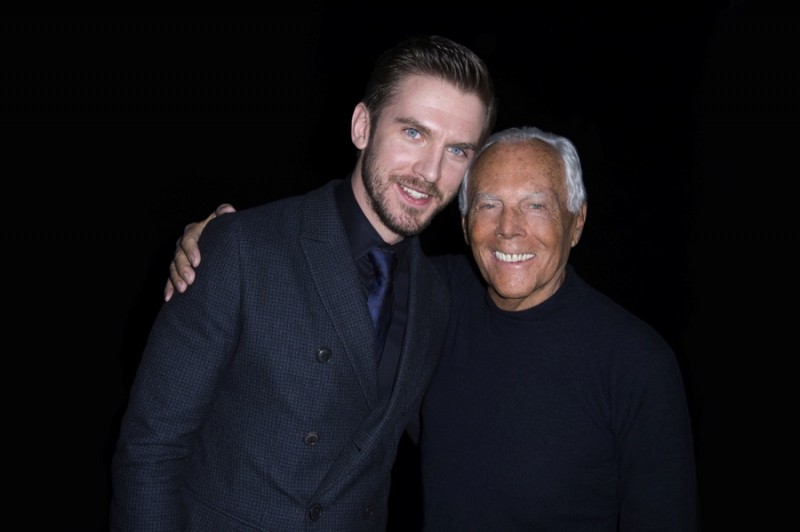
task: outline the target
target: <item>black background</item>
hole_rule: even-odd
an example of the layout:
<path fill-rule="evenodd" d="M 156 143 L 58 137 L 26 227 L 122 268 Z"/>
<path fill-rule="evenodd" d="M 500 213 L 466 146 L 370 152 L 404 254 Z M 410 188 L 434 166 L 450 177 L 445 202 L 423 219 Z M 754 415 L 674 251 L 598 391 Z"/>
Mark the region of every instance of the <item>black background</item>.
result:
<path fill-rule="evenodd" d="M 683 367 L 695 426 L 703 530 L 773 530 L 795 514 L 797 468 L 797 387 L 800 377 L 794 361 L 797 283 L 791 265 L 797 200 L 795 162 L 798 117 L 798 18 L 759 2 L 706 2 L 687 7 L 659 6 L 624 10 L 564 3 L 547 7 L 492 4 L 478 11 L 458 5 L 437 9 L 416 4 L 394 9 L 327 8 L 310 4 L 292 14 L 270 16 L 0 17 L 0 112 L 4 223 L 0 224 L 5 281 L 2 293 L 5 348 L 0 375 L 7 518 L 61 530 L 105 530 L 109 494 L 108 466 L 126 394 L 148 331 L 159 305 L 174 244 L 185 224 L 204 217 L 223 201 L 242 208 L 306 190 L 349 172 L 356 159 L 349 137 L 349 118 L 377 53 L 413 33 L 440 33 L 469 46 L 485 59 L 496 81 L 500 103 L 497 128 L 531 124 L 571 137 L 581 153 L 589 199 L 587 227 L 570 260 L 586 279 L 656 327 L 674 348 Z M 463 250 L 455 206 L 445 211 L 423 235 L 429 252 Z M 410 529 L 416 515 L 412 501 L 395 498 L 397 529 Z M 400 459 L 414 461 L 406 447 Z"/>

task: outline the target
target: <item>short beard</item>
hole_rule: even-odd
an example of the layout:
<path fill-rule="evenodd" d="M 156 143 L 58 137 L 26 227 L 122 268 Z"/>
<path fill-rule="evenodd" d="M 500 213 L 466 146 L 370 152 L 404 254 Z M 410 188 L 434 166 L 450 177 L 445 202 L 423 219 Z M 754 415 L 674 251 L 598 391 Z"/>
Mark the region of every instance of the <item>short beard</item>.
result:
<path fill-rule="evenodd" d="M 406 237 L 419 234 L 431 223 L 434 217 L 448 204 L 452 197 L 445 201 L 441 201 L 438 207 L 428 214 L 426 218 L 421 218 L 414 209 L 406 208 L 398 215 L 391 213 L 386 198 L 387 191 L 394 182 L 413 182 L 415 187 L 437 199 L 442 200 L 441 192 L 435 186 L 422 181 L 409 178 L 404 180 L 389 177 L 385 180 L 381 180 L 381 172 L 377 166 L 373 152 L 367 147 L 364 152 L 364 158 L 361 172 L 369 203 L 383 224 L 393 232 Z"/>

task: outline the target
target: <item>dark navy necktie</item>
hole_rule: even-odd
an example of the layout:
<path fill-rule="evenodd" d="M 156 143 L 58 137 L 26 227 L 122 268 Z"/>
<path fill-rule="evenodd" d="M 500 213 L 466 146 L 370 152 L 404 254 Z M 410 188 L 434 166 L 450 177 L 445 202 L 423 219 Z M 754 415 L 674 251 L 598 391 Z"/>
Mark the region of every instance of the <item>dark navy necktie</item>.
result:
<path fill-rule="evenodd" d="M 376 352 L 379 358 L 385 341 L 392 310 L 392 288 L 394 271 L 397 261 L 394 249 L 375 246 L 369 250 L 368 254 L 375 268 L 374 278 L 368 294 L 368 306 L 375 327 L 376 337 Z"/>

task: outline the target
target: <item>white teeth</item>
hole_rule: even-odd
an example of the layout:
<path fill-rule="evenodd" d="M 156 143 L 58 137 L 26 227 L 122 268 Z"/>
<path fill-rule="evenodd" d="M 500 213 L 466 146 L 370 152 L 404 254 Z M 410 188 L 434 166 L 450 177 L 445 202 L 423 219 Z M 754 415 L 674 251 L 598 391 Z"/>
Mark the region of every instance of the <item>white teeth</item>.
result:
<path fill-rule="evenodd" d="M 407 194 L 416 199 L 422 199 L 427 198 L 430 196 L 429 195 L 421 193 L 417 191 L 401 185 L 404 191 L 405 190 Z"/>
<path fill-rule="evenodd" d="M 509 254 L 498 251 L 495 251 L 494 254 L 499 261 L 506 262 L 519 262 L 523 261 L 528 260 L 534 257 L 535 255 L 531 253 L 525 253 Z"/>

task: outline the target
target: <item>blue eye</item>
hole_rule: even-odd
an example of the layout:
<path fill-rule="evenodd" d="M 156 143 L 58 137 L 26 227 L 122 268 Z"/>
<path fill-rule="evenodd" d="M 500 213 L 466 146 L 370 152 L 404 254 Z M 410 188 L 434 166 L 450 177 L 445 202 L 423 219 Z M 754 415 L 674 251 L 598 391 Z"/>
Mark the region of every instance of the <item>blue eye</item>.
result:
<path fill-rule="evenodd" d="M 406 135 L 412 138 L 417 138 L 420 136 L 420 132 L 417 130 L 413 128 L 406 128 L 405 131 Z"/>
<path fill-rule="evenodd" d="M 464 156 L 466 155 L 465 150 L 459 147 L 455 146 L 450 148 L 449 148 L 451 152 L 452 153 L 458 156 Z"/>

